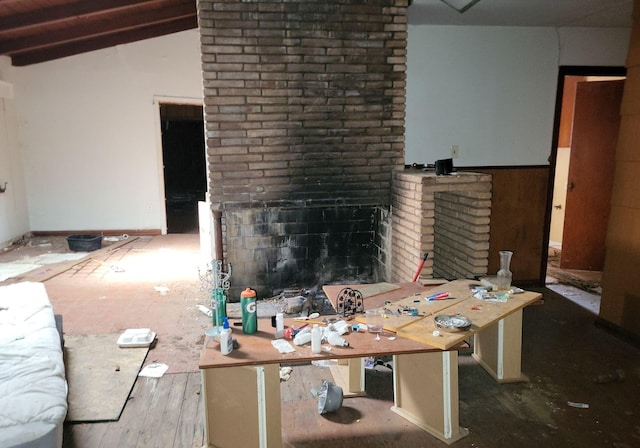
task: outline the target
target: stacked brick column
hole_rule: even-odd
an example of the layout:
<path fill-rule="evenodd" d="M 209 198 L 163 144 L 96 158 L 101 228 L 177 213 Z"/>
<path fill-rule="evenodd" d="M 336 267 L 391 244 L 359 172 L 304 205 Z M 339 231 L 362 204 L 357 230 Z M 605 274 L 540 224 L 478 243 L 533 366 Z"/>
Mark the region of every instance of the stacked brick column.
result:
<path fill-rule="evenodd" d="M 437 176 L 433 173 L 409 170 L 395 174 L 392 208 L 392 234 L 391 245 L 392 281 L 411 281 L 423 253 L 428 252 L 429 258 L 422 271 L 420 278 L 473 278 L 487 273 L 491 200 L 491 175 L 461 172 L 451 176 Z"/>
<path fill-rule="evenodd" d="M 306 286 L 313 276 L 331 280 L 334 272 L 352 276 L 368 272 L 376 255 L 375 242 L 378 207 L 389 208 L 393 171 L 403 168 L 407 21 L 407 0 L 263 0 L 259 1 L 201 0 L 198 5 L 204 87 L 209 190 L 213 209 L 223 212 L 225 259 L 233 264 L 235 290 L 251 285 L 267 295 L 271 289 L 299 284 Z"/>

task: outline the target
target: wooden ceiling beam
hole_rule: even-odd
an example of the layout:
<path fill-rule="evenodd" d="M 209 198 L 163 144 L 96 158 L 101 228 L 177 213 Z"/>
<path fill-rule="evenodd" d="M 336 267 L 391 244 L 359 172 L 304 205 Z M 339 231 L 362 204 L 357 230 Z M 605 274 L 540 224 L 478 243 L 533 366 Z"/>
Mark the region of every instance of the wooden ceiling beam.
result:
<path fill-rule="evenodd" d="M 13 66 L 24 66 L 48 61 L 74 55 L 147 39 L 191 29 L 197 28 L 197 17 L 193 16 L 177 20 L 130 30 L 108 35 L 101 36 L 74 42 L 70 42 L 46 48 L 42 48 L 31 51 L 19 52 L 11 55 L 12 63 Z"/>
<path fill-rule="evenodd" d="M 182 19 L 196 20 L 197 12 L 194 4 L 178 3 L 166 8 L 155 8 L 149 11 L 137 11 L 136 14 L 124 13 L 109 17 L 91 18 L 85 20 L 77 19 L 77 25 L 57 30 L 4 40 L 0 40 L 0 54 L 10 54 L 65 44 L 77 41 L 82 41 L 105 35 L 124 32 L 151 25 L 159 25 L 165 22 L 171 22 Z"/>
<path fill-rule="evenodd" d="M 161 5 L 168 2 L 164 0 L 85 0 L 83 1 L 78 1 L 62 3 L 46 8 L 40 8 L 26 12 L 8 15 L 0 18 L 0 29 L 3 32 L 9 32 L 19 30 L 23 30 L 48 24 L 77 20 L 78 17 L 83 16 L 101 15 L 130 10 L 134 8 L 140 8 L 144 6 L 153 6 L 155 3 Z"/>

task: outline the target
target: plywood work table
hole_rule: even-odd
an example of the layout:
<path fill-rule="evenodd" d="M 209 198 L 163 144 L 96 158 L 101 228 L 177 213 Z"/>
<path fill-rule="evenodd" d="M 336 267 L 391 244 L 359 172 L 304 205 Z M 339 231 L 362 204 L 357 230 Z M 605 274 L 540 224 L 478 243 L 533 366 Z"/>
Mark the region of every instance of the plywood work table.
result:
<path fill-rule="evenodd" d="M 238 327 L 234 327 L 233 337 L 238 340 L 239 348 L 224 357 L 220 352 L 218 341 L 207 337 L 200 359 L 205 407 L 205 422 L 207 447 L 282 447 L 280 404 L 280 389 L 279 364 L 291 364 L 326 359 L 340 360 L 393 354 L 406 360 L 419 359 L 431 353 L 442 354 L 441 350 L 413 340 L 400 338 L 390 339 L 391 332 L 377 341 L 371 333 L 352 333 L 345 336 L 351 346 L 346 348 L 323 345 L 321 354 L 313 354 L 309 345 L 295 346 L 296 352 L 283 355 L 270 344 L 275 338 L 275 331 L 269 319 L 259 319 L 258 333 L 246 336 Z M 301 326 L 301 322 L 285 319 L 285 326 Z M 400 381 L 404 387 L 410 387 L 409 379 Z M 364 374 L 363 370 L 356 374 Z"/>
<path fill-rule="evenodd" d="M 453 443 L 468 434 L 468 430 L 458 425 L 458 350 L 468 336 L 475 336 L 474 357 L 499 381 L 520 381 L 525 378 L 520 372 L 521 319 L 522 308 L 540 296 L 534 293 L 525 293 L 506 307 L 485 303 L 472 298 L 467 289 L 470 281 L 464 280 L 444 284 L 430 289 L 419 284 L 384 285 L 379 294 L 373 294 L 379 288 L 363 285 L 372 295 L 365 296 L 365 308 L 382 306 L 388 301 L 399 307 L 404 302 L 415 304 L 414 300 L 439 291 L 456 291 L 457 299 L 420 304 L 421 314 L 405 322 L 389 320 L 384 327 L 395 330 L 401 337 L 387 331 L 378 342 L 370 333 L 351 333 L 345 337 L 352 347 L 346 348 L 331 347 L 324 343 L 321 354 L 312 354 L 309 346 L 295 346 L 295 353 L 281 354 L 271 344 L 276 334 L 269 319 L 259 319 L 258 333 L 251 335 L 244 335 L 239 327 L 233 327 L 233 335 L 240 347 L 227 356 L 220 355 L 218 340 L 206 338 L 200 361 L 205 407 L 205 422 L 207 447 L 277 447 L 282 446 L 279 365 L 336 358 L 343 368 L 333 375 L 337 383 L 340 378 L 346 394 L 354 390 L 364 392 L 364 372 L 362 357 L 392 355 L 394 359 L 394 404 L 392 410 L 444 442 Z M 443 336 L 443 341 L 428 341 L 424 334 L 433 336 L 429 325 L 435 312 L 461 312 L 472 304 L 471 299 L 479 302 L 486 315 L 482 320 L 476 314 L 473 329 L 455 334 L 455 340 Z M 332 301 L 343 286 L 325 286 L 325 292 Z M 287 319 L 284 326 L 301 326 L 300 322 Z"/>
<path fill-rule="evenodd" d="M 452 443 L 465 435 L 467 430 L 458 426 L 458 392 L 457 347 L 472 336 L 474 340 L 474 357 L 495 380 L 501 383 L 527 381 L 521 370 L 522 312 L 524 307 L 540 299 L 541 294 L 527 291 L 519 294 L 512 294 L 506 302 L 489 302 L 474 298 L 470 289 L 473 280 L 456 280 L 429 288 L 416 283 L 400 283 L 395 290 L 364 298 L 364 309 L 383 308 L 396 312 L 406 306 L 416 307 L 418 315 L 388 315 L 384 322 L 385 330 L 393 331 L 402 339 L 414 340 L 441 349 L 440 354 L 435 353 L 422 358 L 442 356 L 441 363 L 417 364 L 399 356 L 394 356 L 394 390 L 395 404 L 393 410 L 445 442 Z M 471 319 L 472 325 L 468 331 L 449 331 L 436 328 L 433 318 L 439 314 L 460 314 Z M 343 370 L 341 377 L 352 380 L 342 387 L 348 390 L 365 390 L 364 382 L 358 383 L 358 372 L 364 367 L 356 360 L 350 360 Z M 335 305 L 338 294 L 345 287 L 360 289 L 360 285 L 331 285 L 323 288 L 329 300 Z M 415 389 L 405 389 L 404 384 L 417 384 L 422 380 L 422 386 L 430 391 L 425 394 L 417 394 Z M 450 297 L 446 300 L 428 301 L 424 298 L 440 292 L 448 292 Z M 437 409 L 429 408 L 426 404 L 431 397 L 445 396 Z M 359 314 L 355 317 L 358 322 L 366 323 L 364 316 Z M 443 421 L 436 418 L 437 411 L 445 415 Z M 438 329 L 439 335 L 433 333 Z"/>

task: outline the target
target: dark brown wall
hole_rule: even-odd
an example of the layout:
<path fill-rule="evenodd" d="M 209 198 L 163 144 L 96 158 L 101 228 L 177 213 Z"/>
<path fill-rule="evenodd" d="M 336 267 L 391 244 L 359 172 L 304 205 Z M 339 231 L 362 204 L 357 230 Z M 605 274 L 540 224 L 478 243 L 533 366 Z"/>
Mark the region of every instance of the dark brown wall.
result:
<path fill-rule="evenodd" d="M 640 140 L 638 134 L 640 124 L 640 0 L 634 0 L 634 19 L 627 61 L 627 72 L 621 110 L 621 121 L 616 152 L 616 164 L 606 245 L 606 255 L 603 276 L 600 315 L 601 320 L 614 326 L 633 336 L 636 341 L 640 340 L 640 278 L 637 271 L 640 264 L 640 196 L 638 195 L 640 174 Z"/>
<path fill-rule="evenodd" d="M 489 168 L 472 168 L 473 171 L 492 174 L 492 199 L 490 223 L 489 263 L 488 268 L 489 275 L 495 275 L 500 267 L 499 250 L 510 250 L 514 252 L 511 265 L 514 282 L 526 285 L 544 283 L 545 275 L 542 264 L 543 259 L 546 260 L 545 245 L 545 218 L 547 202 L 547 192 L 550 170 L 548 166 Z"/>
<path fill-rule="evenodd" d="M 297 275 L 300 266 L 325 265 L 341 271 L 346 259 L 330 257 L 331 248 L 339 246 L 346 252 L 361 254 L 363 247 L 374 257 L 375 221 L 366 230 L 357 225 L 355 239 L 333 231 L 338 222 L 328 223 L 332 216 L 345 218 L 341 208 L 348 207 L 347 215 L 371 215 L 378 206 L 389 207 L 393 170 L 403 169 L 407 22 L 406 17 L 407 0 L 308 0 L 247 2 L 202 0 L 198 4 L 204 86 L 207 151 L 212 207 L 223 212 L 227 260 L 233 264 L 237 289 L 245 285 L 265 289 L 283 285 L 282 271 L 291 272 L 285 279 L 291 283 L 308 281 L 308 273 Z M 323 217 L 313 244 L 305 244 L 303 236 L 319 215 Z M 230 228 L 238 219 L 239 209 L 243 225 L 257 225 L 241 235 Z M 298 235 L 295 255 L 281 240 Z M 234 246 L 246 238 L 255 238 L 249 248 Z M 296 216 L 296 227 L 276 216 Z M 268 228 L 262 226 L 266 210 L 269 217 Z M 237 234 L 239 239 L 233 242 L 229 237 Z M 364 244 L 362 231 L 369 237 Z M 281 248 L 275 254 L 271 247 Z"/>

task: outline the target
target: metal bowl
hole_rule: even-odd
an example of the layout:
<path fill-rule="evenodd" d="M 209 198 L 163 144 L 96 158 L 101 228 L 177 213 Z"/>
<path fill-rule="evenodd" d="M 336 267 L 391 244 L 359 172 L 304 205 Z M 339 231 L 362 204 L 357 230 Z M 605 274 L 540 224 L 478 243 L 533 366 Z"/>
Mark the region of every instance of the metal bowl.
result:
<path fill-rule="evenodd" d="M 456 331 L 466 331 L 470 329 L 472 323 L 470 319 L 464 316 L 457 314 L 453 315 L 449 314 L 442 314 L 434 316 L 434 321 L 437 328 L 442 329 Z"/>

